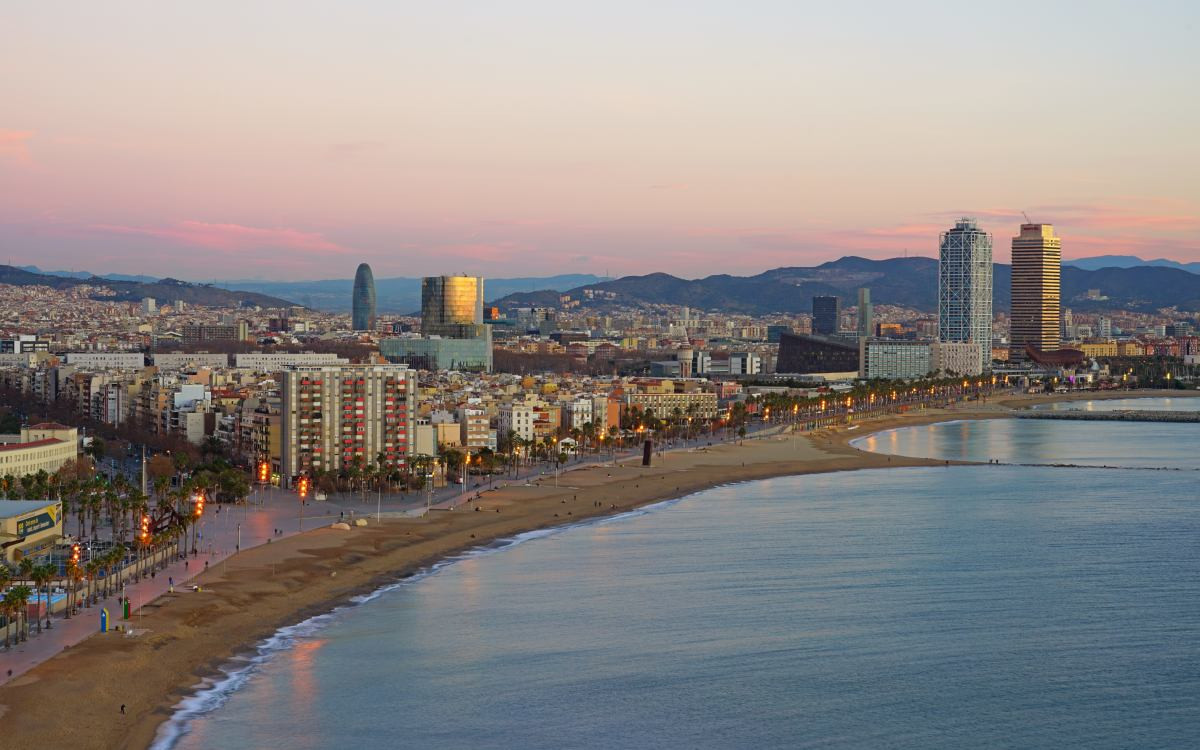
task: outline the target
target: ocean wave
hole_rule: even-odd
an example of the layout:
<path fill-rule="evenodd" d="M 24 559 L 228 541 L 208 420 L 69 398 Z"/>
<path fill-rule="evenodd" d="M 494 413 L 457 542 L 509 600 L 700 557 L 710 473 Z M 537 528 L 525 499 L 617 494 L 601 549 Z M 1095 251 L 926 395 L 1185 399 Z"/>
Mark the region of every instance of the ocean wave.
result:
<path fill-rule="evenodd" d="M 192 694 L 179 702 L 173 715 L 160 726 L 150 750 L 170 750 L 189 733 L 191 722 L 219 709 L 241 688 L 258 669 L 277 654 L 291 648 L 299 641 L 312 637 L 332 623 L 339 614 L 377 599 L 389 593 L 423 580 L 458 562 L 490 555 L 538 539 L 556 535 L 575 528 L 592 527 L 639 517 L 681 502 L 681 497 L 662 501 L 613 515 L 588 519 L 549 528 L 533 530 L 495 540 L 448 557 L 401 579 L 381 586 L 367 593 L 351 597 L 350 603 L 292 625 L 283 627 L 258 644 L 253 655 L 235 657 L 222 668 L 222 675 L 205 679 L 194 688 Z"/>

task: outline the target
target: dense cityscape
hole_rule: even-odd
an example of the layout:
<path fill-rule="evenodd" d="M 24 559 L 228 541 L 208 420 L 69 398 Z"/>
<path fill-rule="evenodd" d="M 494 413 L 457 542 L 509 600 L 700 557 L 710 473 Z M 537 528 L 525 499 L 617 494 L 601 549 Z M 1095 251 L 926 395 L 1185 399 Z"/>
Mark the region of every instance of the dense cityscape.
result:
<path fill-rule="evenodd" d="M 1197 189 L 1196 9 L 1186 4 L 1002 5 L 545 3 L 246 3 L 236 7 L 115 1 L 14 6 L 0 21 L 0 248 L 0 749 L 459 748 L 720 750 L 1194 747 L 1200 732 L 1200 555 L 1200 194 Z"/>

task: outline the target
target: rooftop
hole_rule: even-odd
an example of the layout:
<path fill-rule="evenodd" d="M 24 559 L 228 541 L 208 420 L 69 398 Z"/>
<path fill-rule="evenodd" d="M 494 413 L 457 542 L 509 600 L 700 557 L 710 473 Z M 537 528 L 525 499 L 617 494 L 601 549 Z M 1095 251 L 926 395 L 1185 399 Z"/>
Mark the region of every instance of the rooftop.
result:
<path fill-rule="evenodd" d="M 34 500 L 30 501 L 24 500 L 0 500 L 0 518 L 8 518 L 23 515 L 43 509 L 57 504 L 57 501 Z"/>
<path fill-rule="evenodd" d="M 21 450 L 29 448 L 47 446 L 64 442 L 57 438 L 47 438 L 40 440 L 24 443 L 18 443 L 4 444 L 0 445 L 0 452 L 6 451 Z"/>

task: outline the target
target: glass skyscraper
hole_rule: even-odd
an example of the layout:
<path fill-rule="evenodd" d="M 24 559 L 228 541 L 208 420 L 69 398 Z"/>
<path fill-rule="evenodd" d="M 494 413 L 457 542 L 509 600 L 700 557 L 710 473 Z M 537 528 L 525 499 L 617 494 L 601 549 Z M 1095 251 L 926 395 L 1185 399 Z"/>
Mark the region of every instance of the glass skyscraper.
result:
<path fill-rule="evenodd" d="M 939 340 L 945 342 L 975 342 L 979 344 L 981 371 L 990 368 L 991 339 L 993 304 L 993 248 L 991 235 L 981 230 L 974 219 L 964 217 L 958 220 L 953 228 L 941 234 L 938 272 Z"/>
<path fill-rule="evenodd" d="M 376 316 L 376 293 L 372 270 L 368 264 L 363 263 L 358 266 L 354 281 L 352 296 L 352 326 L 354 331 L 368 331 L 374 328 Z"/>
<path fill-rule="evenodd" d="M 422 282 L 422 334 L 429 336 L 434 335 L 451 338 L 475 338 L 483 335 L 485 328 L 483 321 L 483 306 L 484 286 L 482 277 L 466 276 L 438 276 L 424 278 Z"/>
<path fill-rule="evenodd" d="M 840 298 L 835 296 L 813 296 L 812 301 L 812 333 L 822 335 L 833 335 L 838 333 L 840 325 Z"/>

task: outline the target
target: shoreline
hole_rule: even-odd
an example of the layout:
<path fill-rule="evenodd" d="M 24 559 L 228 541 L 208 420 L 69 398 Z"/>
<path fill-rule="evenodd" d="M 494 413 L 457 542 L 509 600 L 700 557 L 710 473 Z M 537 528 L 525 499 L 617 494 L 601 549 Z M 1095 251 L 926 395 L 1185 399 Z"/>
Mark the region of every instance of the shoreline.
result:
<path fill-rule="evenodd" d="M 206 680 L 223 680 L 232 659 L 258 654 L 267 640 L 282 630 L 353 604 L 355 600 L 491 543 L 548 528 L 563 528 L 681 497 L 719 485 L 783 476 L 908 466 L 943 466 L 945 461 L 870 453 L 850 446 L 850 441 L 889 429 L 965 419 L 1008 418 L 1013 409 L 1053 401 L 1175 397 L 1180 392 L 1124 391 L 1097 393 L 998 396 L 988 401 L 880 417 L 794 436 L 788 434 L 665 454 L 651 467 L 627 464 L 580 467 L 560 474 L 559 486 L 516 485 L 485 493 L 483 499 L 418 519 L 389 519 L 347 532 L 324 528 L 246 550 L 198 577 L 202 592 L 182 591 L 152 601 L 127 623 L 137 635 L 105 634 L 89 638 L 0 687 L 0 715 L 6 719 L 5 736 L 16 746 L 67 746 L 79 748 L 146 748 L 154 742 L 160 728 L 175 715 L 181 702 L 197 695 Z"/>

